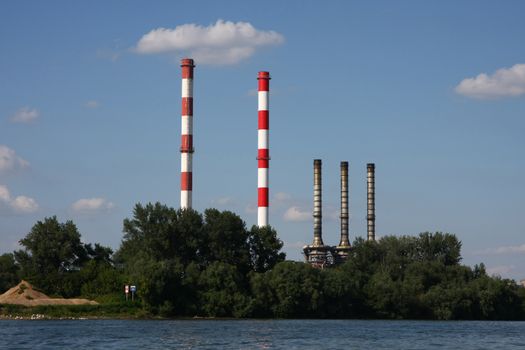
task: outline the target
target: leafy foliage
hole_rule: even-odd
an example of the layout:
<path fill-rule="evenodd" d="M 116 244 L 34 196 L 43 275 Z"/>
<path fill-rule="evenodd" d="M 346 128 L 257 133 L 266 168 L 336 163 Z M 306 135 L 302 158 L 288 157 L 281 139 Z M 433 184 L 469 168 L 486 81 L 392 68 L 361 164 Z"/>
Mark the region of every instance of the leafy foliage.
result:
<path fill-rule="evenodd" d="M 83 244 L 76 226 L 70 221 L 61 224 L 54 216 L 37 222 L 25 238 L 21 240 L 22 250 L 0 256 L 0 290 L 4 291 L 23 277 L 45 292 L 68 297 L 81 295 L 126 308 L 122 290 L 124 284 L 135 284 L 138 288 L 137 300 L 132 308 L 135 315 L 140 303 L 142 315 L 232 317 L 395 318 L 456 320 L 460 319 L 525 320 L 525 288 L 518 286 L 514 281 L 488 276 L 483 264 L 470 267 L 461 265 L 461 243 L 453 234 L 423 232 L 418 236 L 386 236 L 375 242 L 355 239 L 347 262 L 334 268 L 319 270 L 301 262 L 285 261 L 285 255 L 280 251 L 283 245 L 273 228 L 252 226 L 248 231 L 243 220 L 233 212 L 208 209 L 202 214 L 190 209 L 177 210 L 158 203 L 136 204 L 132 217 L 124 220 L 124 236 L 119 250 L 114 254 L 111 249 L 97 244 Z"/>
<path fill-rule="evenodd" d="M 19 276 L 29 281 L 47 294 L 68 297 L 77 296 L 81 293 L 82 285 L 87 281 L 93 281 L 99 274 L 99 270 L 111 267 L 111 262 L 112 249 L 97 244 L 93 245 L 81 243 L 80 234 L 72 221 L 60 223 L 55 216 L 37 222 L 26 237 L 20 240 L 20 244 L 25 248 L 14 252 L 14 256 L 17 268 L 19 268 Z"/>
<path fill-rule="evenodd" d="M 239 216 L 229 211 L 219 211 L 215 209 L 207 209 L 202 216 L 192 209 L 176 210 L 159 203 L 149 205 L 136 204 L 133 219 L 124 219 L 124 236 L 121 247 L 116 254 L 116 260 L 123 268 L 128 280 L 141 286 L 139 293 L 146 307 L 154 312 L 159 312 L 165 315 L 186 315 L 203 314 L 211 316 L 248 316 L 251 311 L 251 301 L 249 297 L 249 273 L 267 271 L 285 258 L 284 253 L 279 252 L 283 244 L 277 237 L 276 231 L 269 227 L 262 228 L 254 227 L 248 231 L 244 222 Z"/>
<path fill-rule="evenodd" d="M 19 267 L 15 263 L 14 255 L 10 253 L 7 253 L 0 256 L 0 294 L 4 292 L 19 282 Z"/>

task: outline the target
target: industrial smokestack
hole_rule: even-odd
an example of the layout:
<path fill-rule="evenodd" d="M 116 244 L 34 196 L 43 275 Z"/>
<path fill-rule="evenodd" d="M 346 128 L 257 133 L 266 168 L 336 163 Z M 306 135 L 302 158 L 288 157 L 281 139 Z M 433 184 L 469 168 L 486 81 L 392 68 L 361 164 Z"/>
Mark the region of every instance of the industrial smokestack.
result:
<path fill-rule="evenodd" d="M 192 156 L 194 151 L 193 146 L 193 77 L 194 63 L 193 59 L 185 58 L 181 60 L 182 74 L 182 102 L 181 125 L 181 145 L 180 149 L 181 155 L 181 196 L 180 207 L 183 209 L 192 207 Z"/>
<path fill-rule="evenodd" d="M 262 71 L 258 73 L 258 157 L 257 155 L 258 164 L 258 227 L 268 226 L 269 188 L 269 162 L 270 158 L 269 153 L 269 84 L 270 76 L 269 72 Z"/>
<path fill-rule="evenodd" d="M 350 245 L 348 231 L 349 216 L 348 199 L 348 162 L 342 161 L 340 164 L 340 170 L 341 192 L 341 212 L 340 216 L 341 222 L 341 236 L 340 240 L 339 247 L 349 247 Z"/>
<path fill-rule="evenodd" d="M 368 163 L 367 166 L 367 233 L 369 241 L 375 241 L 375 165 L 372 163 Z"/>
<path fill-rule="evenodd" d="M 324 246 L 322 238 L 322 178 L 321 174 L 322 166 L 322 161 L 319 159 L 314 159 L 314 207 L 313 211 L 314 225 L 314 238 L 312 246 Z"/>

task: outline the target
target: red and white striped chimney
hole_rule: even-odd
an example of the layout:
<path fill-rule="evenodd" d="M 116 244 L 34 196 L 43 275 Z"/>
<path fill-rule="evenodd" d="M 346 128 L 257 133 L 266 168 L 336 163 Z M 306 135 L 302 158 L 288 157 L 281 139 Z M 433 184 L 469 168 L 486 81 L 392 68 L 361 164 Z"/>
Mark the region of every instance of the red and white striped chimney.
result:
<path fill-rule="evenodd" d="M 269 162 L 270 158 L 269 153 L 269 84 L 270 76 L 269 72 L 262 71 L 258 73 L 258 157 L 257 155 L 258 164 L 258 227 L 268 226 L 269 188 Z"/>
<path fill-rule="evenodd" d="M 180 149 L 181 155 L 181 196 L 180 205 L 181 209 L 192 208 L 192 156 L 194 151 L 193 146 L 193 79 L 194 63 L 193 59 L 185 58 L 181 60 L 182 74 L 182 102 L 181 125 L 181 145 Z"/>

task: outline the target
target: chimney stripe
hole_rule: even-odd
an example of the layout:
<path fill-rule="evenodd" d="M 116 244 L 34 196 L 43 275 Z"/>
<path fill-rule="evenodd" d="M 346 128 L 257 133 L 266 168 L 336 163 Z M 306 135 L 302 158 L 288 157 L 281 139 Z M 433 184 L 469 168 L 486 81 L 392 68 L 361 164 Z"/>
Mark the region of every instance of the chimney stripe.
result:
<path fill-rule="evenodd" d="M 269 84 L 270 76 L 269 72 L 264 72 L 262 71 L 258 73 L 258 154 L 257 158 L 258 162 L 258 213 L 257 224 L 259 227 L 268 226 L 269 189 L 269 109 Z"/>
<path fill-rule="evenodd" d="M 322 173 L 321 175 L 322 167 L 322 161 L 319 159 L 315 159 L 314 162 L 314 208 L 313 212 L 314 228 L 314 235 L 313 246 L 323 246 L 324 244 L 322 238 Z"/>
<path fill-rule="evenodd" d="M 340 216 L 341 222 L 341 234 L 339 246 L 342 247 L 350 247 L 348 226 L 349 220 L 348 197 L 348 162 L 341 162 L 340 167 L 341 176 L 340 174 L 341 188 L 341 212 Z"/>
<path fill-rule="evenodd" d="M 373 241 L 375 240 L 375 164 L 369 163 L 367 166 L 367 232 L 368 240 Z"/>
<path fill-rule="evenodd" d="M 181 155 L 181 178 L 180 207 L 183 209 L 192 207 L 192 186 L 193 188 L 192 173 L 193 139 L 193 77 L 194 63 L 193 59 L 186 58 L 181 60 L 182 75 L 181 96 L 181 145 L 180 149 Z"/>

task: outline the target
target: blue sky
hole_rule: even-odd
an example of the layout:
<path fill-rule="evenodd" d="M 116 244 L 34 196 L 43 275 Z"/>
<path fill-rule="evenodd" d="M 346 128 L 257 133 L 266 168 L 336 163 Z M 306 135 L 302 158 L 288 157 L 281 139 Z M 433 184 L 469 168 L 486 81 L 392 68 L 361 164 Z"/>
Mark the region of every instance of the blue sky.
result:
<path fill-rule="evenodd" d="M 85 242 L 99 242 L 117 249 L 122 237 L 122 223 L 137 202 L 159 201 L 178 208 L 180 175 L 180 57 L 192 57 L 196 60 L 194 94 L 194 208 L 201 211 L 209 207 L 238 212 L 249 226 L 256 223 L 257 183 L 257 71 L 268 70 L 272 75 L 270 105 L 270 223 L 277 229 L 290 259 L 302 260 L 300 247 L 312 241 L 312 159 L 323 159 L 324 242 L 338 244 L 339 161 L 350 162 L 350 237 L 365 236 L 366 162 L 376 162 L 377 236 L 415 234 L 425 231 L 454 232 L 463 243 L 463 261 L 469 265 L 485 261 L 490 272 L 517 279 L 525 278 L 525 156 L 525 86 L 524 3 L 520 1 L 264 1 L 107 1 L 73 2 L 4 1 L 0 7 L 0 253 L 12 251 L 36 221 L 52 215 L 75 221 Z"/>

